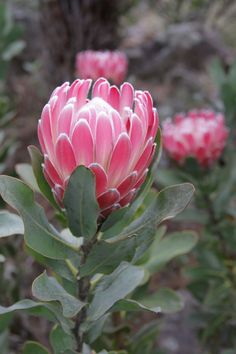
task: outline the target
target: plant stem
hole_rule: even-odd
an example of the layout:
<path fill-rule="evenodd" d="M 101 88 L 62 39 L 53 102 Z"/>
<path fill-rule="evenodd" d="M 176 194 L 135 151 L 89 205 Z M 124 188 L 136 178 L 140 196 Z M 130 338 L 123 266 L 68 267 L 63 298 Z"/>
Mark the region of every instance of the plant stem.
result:
<path fill-rule="evenodd" d="M 75 322 L 74 333 L 76 338 L 77 344 L 77 350 L 82 354 L 83 343 L 84 341 L 84 336 L 81 330 L 81 325 L 85 322 L 87 314 L 87 310 L 86 306 L 82 308 L 82 309 L 78 315 Z M 88 276 L 84 277 L 78 278 L 78 297 L 82 302 L 86 302 L 88 298 L 90 287 L 90 279 Z M 81 247 L 81 257 L 80 266 L 84 264 L 85 264 L 87 258 L 94 245 L 97 241 L 98 230 L 92 239 L 86 243 L 82 246 Z"/>

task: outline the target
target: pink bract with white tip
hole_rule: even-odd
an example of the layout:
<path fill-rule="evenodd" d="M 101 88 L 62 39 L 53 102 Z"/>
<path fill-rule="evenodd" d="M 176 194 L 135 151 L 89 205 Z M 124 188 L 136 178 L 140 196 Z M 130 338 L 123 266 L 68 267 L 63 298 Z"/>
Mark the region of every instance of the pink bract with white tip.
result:
<path fill-rule="evenodd" d="M 45 176 L 52 189 L 57 201 L 62 204 L 63 196 L 70 175 L 77 166 L 83 165 L 92 170 L 96 178 L 96 190 L 97 200 L 104 216 L 112 210 L 127 205 L 133 198 L 136 191 L 144 181 L 155 150 L 154 142 L 158 127 L 158 118 L 156 110 L 153 106 L 152 98 L 148 92 L 135 91 L 130 83 L 124 83 L 119 89 L 115 86 L 111 86 L 105 79 L 101 78 L 95 82 L 92 92 L 92 99 L 87 99 L 91 84 L 91 80 L 75 80 L 71 86 L 67 82 L 54 90 L 48 103 L 44 107 L 38 127 L 38 136 L 44 156 L 44 163 L 43 168 Z"/>
<path fill-rule="evenodd" d="M 189 112 L 185 115 L 181 114 L 176 115 L 173 120 L 167 119 L 163 124 L 163 144 L 169 155 L 175 160 L 180 163 L 184 163 L 185 159 L 189 157 L 195 158 L 201 166 L 205 167 L 209 166 L 220 157 L 225 146 L 228 133 L 228 129 L 226 128 L 223 115 L 210 110 L 194 110 Z"/>
<path fill-rule="evenodd" d="M 96 80 L 101 77 L 105 78 L 112 81 L 113 83 L 118 85 L 122 83 L 126 77 L 128 65 L 128 61 L 126 56 L 123 52 L 117 51 L 96 51 L 89 50 L 82 52 L 78 53 L 76 59 L 76 68 L 77 74 L 81 79 L 85 79 L 90 78 Z"/>

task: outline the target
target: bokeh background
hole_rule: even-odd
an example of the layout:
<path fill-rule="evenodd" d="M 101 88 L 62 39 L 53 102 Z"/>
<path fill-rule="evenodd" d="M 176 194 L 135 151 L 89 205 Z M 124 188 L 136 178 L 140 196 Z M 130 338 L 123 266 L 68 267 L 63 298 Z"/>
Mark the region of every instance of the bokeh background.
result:
<path fill-rule="evenodd" d="M 31 144 L 37 145 L 37 123 L 43 107 L 53 89 L 65 81 L 71 81 L 76 78 L 75 59 L 78 52 L 88 49 L 98 50 L 117 49 L 125 52 L 129 62 L 127 79 L 138 89 L 150 91 L 158 110 L 161 121 L 177 112 L 186 111 L 192 108 L 212 108 L 220 111 L 224 110 L 219 88 L 216 82 L 222 69 L 227 72 L 235 60 L 236 40 L 236 0 L 231 0 L 87 0 L 0 0 L 0 139 L 2 146 L 0 154 L 0 171 L 16 175 L 15 164 L 29 162 L 27 146 Z M 177 354 L 205 354 L 191 315 L 198 307 L 198 303 L 189 291 L 187 280 L 183 274 L 181 261 L 172 261 L 165 270 L 152 279 L 150 289 L 158 284 L 171 287 L 181 293 L 185 302 L 184 310 L 174 315 L 165 316 L 156 335 L 154 353 Z M 31 258 L 25 255 L 21 238 L 15 237 L 12 242 L 0 240 L 0 303 L 7 306 L 21 298 L 31 296 L 30 289 L 31 280 L 42 271 L 40 266 L 35 264 Z M 35 339 L 47 345 L 48 324 L 43 320 L 32 318 L 22 314 L 17 316 L 10 329 L 11 353 L 18 353 L 18 349 L 26 339 Z M 140 328 L 140 324 L 148 323 L 153 319 L 151 315 L 145 315 L 134 324 L 133 331 Z M 211 354 L 221 353 L 233 354 L 234 351 L 205 352 Z M 7 339 L 0 335 L 0 348 Z M 193 222 L 192 228 L 199 229 Z M 170 225 L 174 230 L 176 225 Z M 165 165 L 165 158 L 161 163 Z"/>

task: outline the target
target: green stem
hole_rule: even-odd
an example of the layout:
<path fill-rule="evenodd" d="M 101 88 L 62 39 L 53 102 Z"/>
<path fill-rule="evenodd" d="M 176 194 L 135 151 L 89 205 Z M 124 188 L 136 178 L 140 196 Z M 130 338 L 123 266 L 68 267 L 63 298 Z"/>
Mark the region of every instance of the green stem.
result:
<path fill-rule="evenodd" d="M 81 329 L 82 324 L 85 322 L 87 314 L 87 309 L 85 306 L 80 312 L 77 317 L 75 322 L 74 333 L 76 338 L 77 344 L 77 350 L 82 354 L 82 351 L 84 339 L 84 335 Z M 83 277 L 79 278 L 78 276 L 78 298 L 83 302 L 87 302 L 90 288 L 90 278 L 86 276 L 87 277 Z M 97 231 L 93 238 L 82 246 L 81 247 L 81 257 L 80 266 L 84 264 L 85 264 L 86 260 L 94 245 L 97 242 L 99 230 L 97 230 Z"/>

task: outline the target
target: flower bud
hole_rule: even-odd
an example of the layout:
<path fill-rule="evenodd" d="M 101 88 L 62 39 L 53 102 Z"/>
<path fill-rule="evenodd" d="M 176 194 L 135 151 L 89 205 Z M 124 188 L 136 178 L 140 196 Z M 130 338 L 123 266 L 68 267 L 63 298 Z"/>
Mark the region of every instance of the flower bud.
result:
<path fill-rule="evenodd" d="M 49 101 L 44 108 L 38 126 L 38 135 L 44 158 L 43 170 L 46 178 L 52 189 L 57 201 L 61 205 L 69 177 L 77 166 L 82 165 L 86 166 L 94 173 L 96 181 L 96 195 L 101 211 L 105 216 L 112 210 L 129 204 L 138 189 L 144 181 L 155 150 L 154 142 L 158 127 L 158 116 L 149 92 L 135 91 L 130 83 L 124 83 L 119 89 L 115 86 L 111 86 L 105 79 L 100 78 L 93 86 L 91 99 L 87 99 L 91 84 L 91 80 L 76 80 L 70 86 L 67 82 L 54 90 Z"/>
<path fill-rule="evenodd" d="M 202 167 L 207 167 L 209 166 L 220 157 L 225 146 L 228 133 L 224 120 L 224 116 L 222 114 L 209 110 L 189 111 L 187 114 L 177 114 L 172 121 L 168 118 L 163 124 L 163 143 L 164 147 L 171 158 L 182 164 L 186 158 L 191 157 L 195 158 Z"/>
<path fill-rule="evenodd" d="M 76 59 L 76 69 L 78 77 L 82 79 L 86 79 L 91 78 L 92 80 L 96 80 L 101 77 L 103 77 L 111 81 L 115 84 L 119 85 L 123 82 L 125 78 L 127 73 L 128 61 L 126 56 L 123 52 L 117 51 L 96 51 L 88 50 L 83 52 L 78 53 Z"/>

